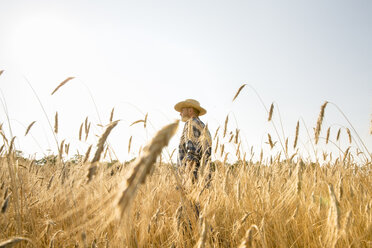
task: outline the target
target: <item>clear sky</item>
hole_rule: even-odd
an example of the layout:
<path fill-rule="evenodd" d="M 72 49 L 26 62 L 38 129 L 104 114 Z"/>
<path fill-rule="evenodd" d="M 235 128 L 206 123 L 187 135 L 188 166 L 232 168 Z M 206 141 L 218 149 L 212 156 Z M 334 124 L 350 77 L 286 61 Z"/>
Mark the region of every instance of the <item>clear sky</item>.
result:
<path fill-rule="evenodd" d="M 325 100 L 336 103 L 345 113 L 368 148 L 372 150 L 372 137 L 369 133 L 371 115 L 372 85 L 372 2 L 368 0 L 362 1 L 317 1 L 230 1 L 92 1 L 1 0 L 0 11 L 0 69 L 5 71 L 0 77 L 0 88 L 9 113 L 13 134 L 17 136 L 17 148 L 30 153 L 56 149 L 51 132 L 39 104 L 27 83 L 31 83 L 41 100 L 53 126 L 55 112 L 58 111 L 60 124 L 58 139 L 73 143 L 70 154 L 79 149 L 83 154 L 88 144 L 96 142 L 97 138 L 91 135 L 86 142 L 77 142 L 79 127 L 87 115 L 92 122 L 92 129 L 97 136 L 103 132 L 96 124 L 100 122 L 91 97 L 95 100 L 102 123 L 107 124 L 111 110 L 115 106 L 115 118 L 123 120 L 110 135 L 110 142 L 121 160 L 135 156 L 135 151 L 151 137 L 155 130 L 179 117 L 173 109 L 174 103 L 187 98 L 196 98 L 209 112 L 200 119 L 208 123 L 212 135 L 230 112 L 229 130 L 235 130 L 237 124 L 244 138 L 243 146 L 246 151 L 252 144 L 257 155 L 262 148 L 269 149 L 266 143 L 268 131 L 273 137 L 274 141 L 278 139 L 270 123 L 266 122 L 267 114 L 251 88 L 246 87 L 234 104 L 231 99 L 242 84 L 247 83 L 257 90 L 268 108 L 273 101 L 278 104 L 285 135 L 292 145 L 297 120 L 302 117 L 312 135 L 320 109 Z M 341 125 L 351 128 L 334 106 L 329 105 L 326 110 L 322 136 L 328 126 L 332 126 L 331 138 L 335 141 L 336 132 Z M 304 156 L 309 148 L 309 139 L 301 121 L 300 134 Z M 151 124 L 146 132 L 141 125 L 129 126 L 135 120 L 142 119 L 148 111 Z M 76 77 L 52 96 L 50 94 L 59 83 L 71 76 Z M 0 122 L 4 122 L 4 130 L 9 133 L 4 107 L 0 110 Z M 30 136 L 24 137 L 24 131 L 28 124 L 36 120 Z M 127 154 L 128 138 L 133 135 L 133 153 Z M 338 143 L 344 151 L 348 145 L 344 129 L 344 138 Z M 281 133 L 277 106 L 274 113 L 274 120 Z M 178 136 L 170 144 L 170 151 L 177 146 Z M 332 151 L 332 144 L 324 148 Z"/>

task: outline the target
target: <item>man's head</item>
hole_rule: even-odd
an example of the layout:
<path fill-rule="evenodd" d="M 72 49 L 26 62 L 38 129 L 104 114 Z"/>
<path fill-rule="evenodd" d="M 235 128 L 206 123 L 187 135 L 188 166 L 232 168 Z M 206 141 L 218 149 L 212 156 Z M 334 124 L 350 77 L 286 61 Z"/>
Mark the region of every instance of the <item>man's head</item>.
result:
<path fill-rule="evenodd" d="M 184 123 L 185 122 L 191 118 L 196 117 L 198 117 L 200 113 L 198 110 L 192 107 L 186 107 L 182 108 L 180 113 L 181 119 Z"/>
<path fill-rule="evenodd" d="M 177 103 L 174 107 L 176 111 L 180 112 L 181 117 L 182 121 L 186 122 L 189 119 L 193 117 L 197 117 L 203 115 L 207 112 L 204 108 L 201 107 L 199 102 L 193 99 L 187 99 L 187 100 Z"/>

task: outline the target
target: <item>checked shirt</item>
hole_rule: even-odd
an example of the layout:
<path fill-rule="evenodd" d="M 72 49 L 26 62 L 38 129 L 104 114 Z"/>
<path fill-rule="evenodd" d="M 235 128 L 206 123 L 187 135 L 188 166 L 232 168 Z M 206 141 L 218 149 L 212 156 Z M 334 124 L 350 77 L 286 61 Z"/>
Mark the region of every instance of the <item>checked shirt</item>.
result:
<path fill-rule="evenodd" d="M 188 161 L 196 161 L 196 171 L 200 165 L 201 161 L 203 158 L 205 165 L 210 158 L 211 154 L 211 149 L 212 141 L 211 136 L 209 131 L 205 125 L 198 117 L 194 117 L 185 122 L 183 132 L 180 141 L 178 154 L 177 165 L 180 166 L 185 166 Z M 196 177 L 197 171 L 194 173 Z"/>

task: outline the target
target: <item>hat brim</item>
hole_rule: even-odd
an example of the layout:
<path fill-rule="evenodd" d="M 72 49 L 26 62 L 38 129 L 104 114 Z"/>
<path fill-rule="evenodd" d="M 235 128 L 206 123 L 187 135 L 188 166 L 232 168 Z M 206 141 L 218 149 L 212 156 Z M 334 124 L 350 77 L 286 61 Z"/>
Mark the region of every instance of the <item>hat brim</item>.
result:
<path fill-rule="evenodd" d="M 203 108 L 201 106 L 195 105 L 189 102 L 183 101 L 178 103 L 174 106 L 174 109 L 179 112 L 183 111 L 182 110 L 182 108 L 189 107 L 191 107 L 197 109 L 199 112 L 199 116 L 201 116 L 207 113 L 207 111 Z"/>

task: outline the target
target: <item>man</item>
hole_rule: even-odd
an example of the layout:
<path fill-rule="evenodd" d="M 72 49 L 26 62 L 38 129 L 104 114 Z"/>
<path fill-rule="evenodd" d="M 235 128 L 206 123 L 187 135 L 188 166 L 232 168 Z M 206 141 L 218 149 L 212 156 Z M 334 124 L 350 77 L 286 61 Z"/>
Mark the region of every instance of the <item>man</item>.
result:
<path fill-rule="evenodd" d="M 212 141 L 210 133 L 207 127 L 199 118 L 199 116 L 205 115 L 207 111 L 201 107 L 199 102 L 193 99 L 188 99 L 178 103 L 173 107 L 176 111 L 180 112 L 181 120 L 185 123 L 182 135 L 180 140 L 177 164 L 179 166 L 184 166 L 188 169 L 193 169 L 193 174 L 194 176 L 193 181 L 197 178 L 198 170 L 202 161 L 206 165 L 210 159 L 211 153 L 211 149 Z"/>

